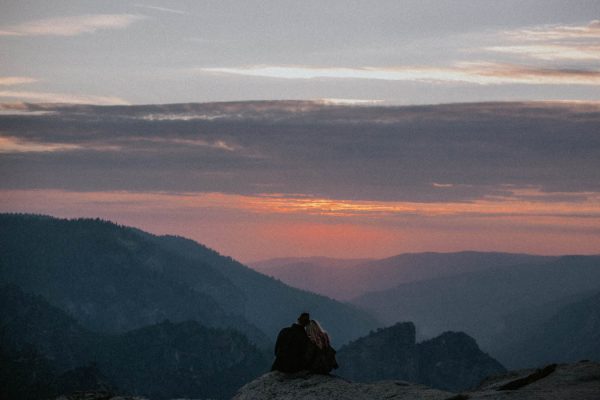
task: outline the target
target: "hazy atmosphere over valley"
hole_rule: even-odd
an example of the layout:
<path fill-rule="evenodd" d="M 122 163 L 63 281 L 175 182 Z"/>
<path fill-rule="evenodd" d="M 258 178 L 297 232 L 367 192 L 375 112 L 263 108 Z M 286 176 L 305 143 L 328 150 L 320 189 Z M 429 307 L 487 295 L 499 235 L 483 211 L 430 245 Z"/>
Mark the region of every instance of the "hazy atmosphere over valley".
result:
<path fill-rule="evenodd" d="M 343 386 L 305 377 L 321 393 L 337 393 L 338 398 L 382 398 L 391 394 L 445 399 L 468 389 L 472 398 L 557 375 L 577 386 L 579 399 L 600 390 L 599 379 L 585 380 L 600 368 L 600 250 L 600 1 L 592 0 L 325 1 L 10 1 L 0 3 L 0 307 L 2 312 L 0 362 L 11 366 L 0 380 L 11 381 L 14 398 L 49 398 L 90 388 L 151 398 L 230 398 L 247 382 L 236 398 L 292 398 L 301 390 L 276 373 L 253 380 L 269 370 L 278 333 L 306 311 L 322 322 L 338 352 L 339 375 L 361 385 L 389 378 L 430 386 L 427 393 L 411 385 L 402 395 L 386 386 Z M 497 378 L 508 370 L 543 368 L 519 373 L 517 383 Z"/>

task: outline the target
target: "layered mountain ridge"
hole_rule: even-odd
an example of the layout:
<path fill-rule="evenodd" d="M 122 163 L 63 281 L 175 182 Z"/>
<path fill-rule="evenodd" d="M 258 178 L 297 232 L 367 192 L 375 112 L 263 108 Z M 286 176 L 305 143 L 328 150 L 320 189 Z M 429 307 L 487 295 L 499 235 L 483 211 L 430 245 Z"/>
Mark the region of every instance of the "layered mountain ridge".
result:
<path fill-rule="evenodd" d="M 233 330 L 208 328 L 195 321 L 174 323 L 167 321 L 119 334 L 98 333 L 88 330 L 63 311 L 49 304 L 40 296 L 26 294 L 15 285 L 1 287 L 0 296 L 0 332 L 2 339 L 0 349 L 6 364 L 12 367 L 1 370 L 0 379 L 4 383 L 3 388 L 15 398 L 32 399 L 44 398 L 79 389 L 109 389 L 126 393 L 142 393 L 154 399 L 206 396 L 224 398 L 231 396 L 236 388 L 268 369 L 269 361 L 261 351 L 249 342 L 245 336 Z"/>
<path fill-rule="evenodd" d="M 491 333 L 512 333 L 509 340 L 499 344 L 491 354 L 511 363 L 510 367 L 589 358 L 597 361 L 598 305 L 600 257 L 588 256 L 548 257 L 494 253 L 412 254 L 382 260 L 335 260 L 317 257 L 309 261 L 349 271 L 364 265 L 378 266 L 372 270 L 362 269 L 360 278 L 381 270 L 383 278 L 365 279 L 365 288 L 385 279 L 392 289 L 366 293 L 352 305 L 292 287 L 257 272 L 194 241 L 176 236 L 159 236 L 97 219 L 64 220 L 45 216 L 0 214 L 0 312 L 0 361 L 9 367 L 0 376 L 4 388 L 27 388 L 26 395 L 16 389 L 14 397 L 33 399 L 75 390 L 94 389 L 150 396 L 157 399 L 192 397 L 229 398 L 238 387 L 269 369 L 272 341 L 280 328 L 290 325 L 300 311 L 308 311 L 325 326 L 339 351 L 340 375 L 359 381 L 402 379 L 452 391 L 470 388 L 487 375 L 505 371 L 500 364 L 479 349 L 479 333 L 489 342 L 495 340 Z M 333 291 L 345 281 L 325 279 Z M 416 343 L 419 331 L 432 339 Z M 374 312 L 384 323 L 379 322 L 369 314 Z M 407 268 L 398 270 L 397 259 Z M 397 286 L 397 279 L 411 280 Z M 479 323 L 481 331 L 469 329 Z M 391 327 L 373 331 L 384 324 Z"/>
<path fill-rule="evenodd" d="M 600 256 L 540 256 L 521 254 L 489 253 L 464 251 L 457 253 L 433 253 L 405 254 L 381 260 L 343 260 L 314 258 L 278 259 L 252 264 L 254 268 L 279 278 L 291 285 L 307 288 L 314 284 L 317 290 L 327 291 L 325 283 L 342 282 L 348 286 L 338 285 L 330 291 L 337 296 L 353 297 L 350 302 L 374 314 L 387 327 L 403 320 L 415 322 L 418 339 L 432 338 L 446 331 L 463 331 L 475 338 L 481 347 L 509 368 L 529 368 L 550 362 L 572 362 L 584 358 L 600 361 L 594 342 L 599 330 L 593 311 L 582 302 L 600 292 Z M 563 342 L 572 344 L 573 348 L 566 351 Z M 568 314 L 562 309 L 572 307 Z M 569 332 L 569 327 L 575 328 L 576 332 Z M 535 343 L 546 343 L 542 347 Z"/>
<path fill-rule="evenodd" d="M 16 284 L 28 292 L 41 295 L 52 304 L 68 312 L 89 329 L 110 333 L 118 333 L 167 320 L 175 322 L 190 320 L 201 321 L 205 326 L 240 330 L 261 347 L 268 347 L 280 328 L 288 325 L 303 311 L 308 310 L 328 327 L 336 344 L 342 344 L 360 336 L 379 325 L 369 314 L 354 307 L 322 296 L 296 289 L 258 273 L 231 259 L 188 239 L 171 236 L 155 236 L 137 229 L 120 226 L 106 221 L 86 219 L 66 220 L 40 216 L 4 214 L 0 217 L 0 282 Z"/>

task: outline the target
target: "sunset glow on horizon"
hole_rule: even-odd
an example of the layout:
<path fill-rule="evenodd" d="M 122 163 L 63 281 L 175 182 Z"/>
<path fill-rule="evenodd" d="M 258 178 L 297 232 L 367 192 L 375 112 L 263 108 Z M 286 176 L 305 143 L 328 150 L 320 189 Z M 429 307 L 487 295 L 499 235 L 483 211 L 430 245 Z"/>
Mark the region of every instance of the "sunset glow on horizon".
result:
<path fill-rule="evenodd" d="M 406 252 L 437 251 L 441 252 L 467 250 L 522 252 L 553 255 L 572 253 L 598 254 L 598 221 L 600 217 L 600 193 L 581 194 L 585 199 L 568 200 L 544 202 L 545 194 L 535 190 L 514 191 L 514 198 L 438 203 L 352 201 L 276 195 L 250 196 L 216 193 L 75 192 L 57 190 L 13 190 L 0 192 L 0 206 L 4 211 L 49 214 L 65 218 L 100 217 L 122 224 L 136 226 L 154 233 L 183 235 L 214 248 L 222 253 L 247 262 L 274 257 L 318 255 L 342 258 L 371 258 L 391 256 Z M 485 232 L 494 232 L 489 237 L 481 234 Z"/>

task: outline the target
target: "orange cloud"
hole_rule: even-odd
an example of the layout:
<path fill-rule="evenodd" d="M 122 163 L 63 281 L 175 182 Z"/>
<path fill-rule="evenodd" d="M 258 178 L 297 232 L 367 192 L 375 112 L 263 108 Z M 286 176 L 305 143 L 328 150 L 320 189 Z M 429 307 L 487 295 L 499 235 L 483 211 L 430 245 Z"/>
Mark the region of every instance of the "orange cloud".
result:
<path fill-rule="evenodd" d="M 19 153 L 34 153 L 59 152 L 81 150 L 110 151 L 116 151 L 120 149 L 120 147 L 112 145 L 105 145 L 87 144 L 83 145 L 68 143 L 45 142 L 31 141 L 9 136 L 0 136 L 0 154 Z"/>
<path fill-rule="evenodd" d="M 536 189 L 512 189 L 509 195 L 490 197 L 468 202 L 432 202 L 428 203 L 410 202 L 340 200 L 278 194 L 267 194 L 255 196 L 247 196 L 234 194 L 212 193 L 131 192 L 127 191 L 92 192 L 73 192 L 51 189 L 53 190 L 2 190 L 4 200 L 0 205 L 19 204 L 29 198 L 44 198 L 49 202 L 65 202 L 75 207 L 89 204 L 122 207 L 131 210 L 184 210 L 195 211 L 205 209 L 223 209 L 256 214 L 293 214 L 303 216 L 330 217 L 346 219 L 355 217 L 380 218 L 384 219 L 396 216 L 452 217 L 509 218 L 529 217 L 534 218 L 600 218 L 600 193 L 543 193 Z"/>
<path fill-rule="evenodd" d="M 108 105 L 127 105 L 131 103 L 119 97 L 111 96 L 84 95 L 61 93 L 25 91 L 0 91 L 0 97 L 12 98 L 22 102 L 64 103 L 83 104 Z"/>
<path fill-rule="evenodd" d="M 37 79 L 32 78 L 28 77 L 12 76 L 8 76 L 6 77 L 0 77 L 0 86 L 18 85 L 23 84 L 27 84 L 37 82 Z"/>
<path fill-rule="evenodd" d="M 50 152 L 63 151 L 76 150 L 81 148 L 81 146 L 63 143 L 45 143 L 26 141 L 12 137 L 4 137 L 0 136 L 0 153 L 19 153 L 42 152 Z"/>

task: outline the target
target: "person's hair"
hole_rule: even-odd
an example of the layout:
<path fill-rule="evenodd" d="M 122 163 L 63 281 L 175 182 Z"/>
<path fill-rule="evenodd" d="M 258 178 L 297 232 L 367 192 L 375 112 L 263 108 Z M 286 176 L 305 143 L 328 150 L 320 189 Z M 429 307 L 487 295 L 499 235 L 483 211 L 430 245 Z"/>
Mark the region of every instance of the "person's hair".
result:
<path fill-rule="evenodd" d="M 329 342 L 329 338 L 327 332 L 323 330 L 320 324 L 315 320 L 310 320 L 310 323 L 306 326 L 307 335 L 312 342 L 320 348 L 322 349 L 330 345 Z"/>

